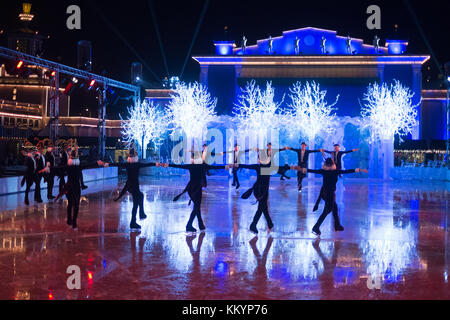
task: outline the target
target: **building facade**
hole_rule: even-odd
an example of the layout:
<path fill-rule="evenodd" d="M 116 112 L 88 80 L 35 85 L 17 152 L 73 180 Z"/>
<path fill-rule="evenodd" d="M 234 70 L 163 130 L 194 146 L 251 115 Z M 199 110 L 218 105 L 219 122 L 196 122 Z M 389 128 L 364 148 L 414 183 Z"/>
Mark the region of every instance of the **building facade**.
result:
<path fill-rule="evenodd" d="M 401 40 L 386 40 L 384 46 L 379 45 L 380 39 L 374 39 L 374 44 L 365 44 L 362 39 L 354 39 L 348 36 L 341 36 L 335 31 L 309 27 L 284 32 L 278 37 L 258 40 L 255 45 L 236 47 L 235 42 L 215 41 L 216 55 L 210 56 L 196 56 L 192 58 L 200 64 L 200 82 L 207 85 L 212 95 L 218 98 L 218 114 L 230 114 L 239 94 L 239 88 L 245 86 L 248 81 L 254 80 L 260 85 L 264 85 L 267 81 L 271 81 L 277 95 L 276 99 L 288 98 L 290 85 L 298 81 L 304 82 L 313 80 L 320 83 L 321 88 L 327 90 L 327 96 L 331 99 L 339 95 L 336 112 L 337 116 L 356 117 L 360 115 L 361 105 L 360 103 L 368 85 L 375 82 L 392 82 L 397 79 L 414 93 L 413 104 L 420 104 L 417 118 L 419 125 L 413 132 L 411 139 L 423 139 L 430 135 L 430 127 L 426 124 L 436 120 L 434 114 L 423 114 L 433 107 L 421 103 L 422 91 L 422 65 L 431 58 L 427 55 L 407 53 L 408 42 Z M 435 132 L 432 137 L 439 137 Z"/>

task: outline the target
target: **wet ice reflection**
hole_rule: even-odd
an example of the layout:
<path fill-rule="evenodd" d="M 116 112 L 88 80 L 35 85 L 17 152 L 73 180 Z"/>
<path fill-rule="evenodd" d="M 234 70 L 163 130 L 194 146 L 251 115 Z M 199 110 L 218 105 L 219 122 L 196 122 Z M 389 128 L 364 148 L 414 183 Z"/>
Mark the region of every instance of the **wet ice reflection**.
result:
<path fill-rule="evenodd" d="M 268 235 L 264 218 L 260 220 L 258 238 L 249 232 L 248 227 L 257 208 L 251 201 L 238 198 L 252 182 L 243 179 L 240 191 L 228 187 L 230 182 L 220 178 L 209 178 L 202 204 L 202 214 L 207 228 L 205 233 L 185 234 L 185 224 L 192 209 L 186 196 L 174 203 L 171 199 L 185 187 L 186 177 L 178 177 L 171 180 L 143 180 L 144 203 L 147 219 L 139 222 L 143 229 L 138 233 L 130 233 L 129 227 L 132 205 L 131 196 L 126 196 L 119 202 L 111 201 L 111 193 L 117 186 L 116 182 L 109 190 L 87 195 L 89 201 L 80 208 L 80 229 L 78 233 L 65 229 L 65 207 L 63 203 L 33 206 L 0 213 L 0 281 L 5 284 L 0 289 L 0 298 L 29 299 L 173 299 L 328 299 L 409 297 L 413 294 L 417 298 L 448 297 L 448 225 L 446 191 L 444 186 L 390 184 L 349 180 L 340 181 L 337 188 L 346 188 L 336 194 L 345 231 L 340 233 L 333 232 L 331 215 L 324 221 L 322 239 L 316 239 L 310 231 L 323 207 L 313 214 L 312 209 L 320 188 L 319 181 L 309 181 L 300 195 L 295 189 L 296 180 L 281 182 L 274 180 L 270 192 L 270 211 L 276 228 Z M 65 287 L 65 268 L 71 264 L 81 265 L 83 290 L 71 293 Z M 379 277 L 383 283 L 382 291 L 368 288 L 365 280 Z"/>

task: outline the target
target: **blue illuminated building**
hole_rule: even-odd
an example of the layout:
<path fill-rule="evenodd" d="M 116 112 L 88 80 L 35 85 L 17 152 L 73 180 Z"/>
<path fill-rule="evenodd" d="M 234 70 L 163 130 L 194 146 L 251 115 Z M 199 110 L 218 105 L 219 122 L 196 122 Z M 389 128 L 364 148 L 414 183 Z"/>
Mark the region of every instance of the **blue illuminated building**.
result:
<path fill-rule="evenodd" d="M 374 44 L 365 44 L 362 39 L 351 38 L 346 35 L 338 35 L 336 31 L 308 27 L 283 32 L 281 36 L 272 37 L 272 49 L 270 53 L 268 39 L 259 40 L 253 45 L 248 44 L 244 50 L 231 41 L 215 41 L 216 54 L 211 56 L 198 56 L 192 57 L 200 64 L 200 82 L 207 85 L 211 94 L 218 98 L 217 110 L 219 114 L 230 115 L 239 93 L 239 87 L 245 86 L 248 81 L 255 79 L 258 84 L 265 85 L 266 81 L 272 81 L 278 100 L 289 93 L 289 88 L 294 82 L 314 80 L 320 83 L 321 87 L 327 90 L 327 96 L 334 97 L 339 94 L 336 114 L 341 117 L 359 117 L 361 108 L 360 102 L 369 84 L 376 82 L 391 82 L 395 79 L 400 81 L 414 92 L 414 103 L 419 103 L 423 94 L 422 89 L 422 65 L 431 58 L 427 55 L 410 54 L 407 50 L 408 41 L 388 39 L 382 44 L 380 40 L 378 49 Z M 441 124 L 442 118 L 437 119 L 433 112 L 439 109 L 437 115 L 442 113 L 439 97 L 425 93 L 429 100 L 425 100 L 419 105 L 418 120 L 420 125 L 413 130 L 412 139 L 445 139 L 444 134 L 445 123 Z M 321 46 L 322 38 L 326 39 L 324 51 Z M 438 127 L 429 125 L 436 122 L 440 123 Z M 297 41 L 299 48 L 294 47 Z M 429 101 L 431 105 L 424 107 Z"/>

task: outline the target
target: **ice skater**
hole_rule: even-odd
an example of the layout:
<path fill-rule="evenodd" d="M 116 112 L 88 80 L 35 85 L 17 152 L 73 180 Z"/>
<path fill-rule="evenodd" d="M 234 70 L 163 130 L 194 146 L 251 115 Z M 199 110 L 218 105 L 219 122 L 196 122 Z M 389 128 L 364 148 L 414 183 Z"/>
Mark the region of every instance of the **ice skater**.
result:
<path fill-rule="evenodd" d="M 338 180 L 338 175 L 351 173 L 368 172 L 366 169 L 358 169 L 360 168 L 345 170 L 338 170 L 332 158 L 327 158 L 321 170 L 302 168 L 298 166 L 292 167 L 297 170 L 301 170 L 304 174 L 311 173 L 321 174 L 323 178 L 322 190 L 320 196 L 325 202 L 324 210 L 316 223 L 312 228 L 312 232 L 317 235 L 321 235 L 320 227 L 324 220 L 331 211 L 333 213 L 334 227 L 335 231 L 343 231 L 344 229 L 339 220 L 338 211 L 338 206 L 337 206 L 335 193 L 336 189 L 336 184 Z"/>
<path fill-rule="evenodd" d="M 100 166 L 105 166 L 105 163 L 101 161 L 97 161 L 96 163 L 81 165 L 78 156 L 77 148 L 72 148 L 70 154 L 67 165 L 65 166 L 59 166 L 54 169 L 61 170 L 67 173 L 67 181 L 64 185 L 61 191 L 55 199 L 55 202 L 65 194 L 68 200 L 67 213 L 67 225 L 72 226 L 74 231 L 78 230 L 77 223 L 80 201 L 81 197 L 82 183 L 82 170 L 86 169 L 93 168 Z"/>
<path fill-rule="evenodd" d="M 46 164 L 45 158 L 43 154 L 43 145 L 42 141 L 39 141 L 36 146 L 37 150 L 35 153 L 36 172 L 35 177 L 35 189 L 34 200 L 39 203 L 43 202 L 41 195 L 41 182 L 45 172 Z"/>
<path fill-rule="evenodd" d="M 165 168 L 169 167 L 178 168 L 182 169 L 189 170 L 190 175 L 190 179 L 187 185 L 183 191 L 172 200 L 177 201 L 186 191 L 190 198 L 189 204 L 192 200 L 194 206 L 186 226 L 186 232 L 194 232 L 198 231 L 192 225 L 195 218 L 197 217 L 199 227 L 200 231 L 204 231 L 206 228 L 201 215 L 202 188 L 203 184 L 203 180 L 207 170 L 218 169 L 227 169 L 231 166 L 219 165 L 211 165 L 204 163 L 202 158 L 199 159 L 194 157 L 192 152 L 191 157 L 191 164 L 178 165 L 176 164 L 168 164 L 168 163 L 161 165 Z"/>
<path fill-rule="evenodd" d="M 345 151 L 340 151 L 340 145 L 338 144 L 334 144 L 334 149 L 333 151 L 329 151 L 322 149 L 318 150 L 331 155 L 338 171 L 342 169 L 342 156 L 349 153 L 358 151 L 360 149 L 353 149 Z"/>
<path fill-rule="evenodd" d="M 323 149 L 319 150 L 323 153 L 321 154 L 327 153 L 332 155 L 332 158 L 337 170 L 341 170 L 342 168 L 342 156 L 349 153 L 354 152 L 359 150 L 360 149 L 355 149 L 344 151 L 340 151 L 340 145 L 338 144 L 334 144 L 334 151 L 327 151 Z M 317 211 L 322 197 L 323 188 L 322 188 L 316 201 L 315 205 L 313 209 L 314 212 Z M 340 175 L 338 175 L 338 177 L 343 177 Z"/>
<path fill-rule="evenodd" d="M 240 159 L 242 155 L 243 154 L 247 153 L 251 150 L 249 149 L 242 151 L 240 150 L 240 146 L 236 143 L 234 146 L 234 150 L 230 151 L 226 151 L 222 153 L 233 153 L 233 164 L 234 164 L 232 169 L 233 179 L 232 186 L 235 186 L 237 190 L 238 188 L 239 190 L 240 185 L 237 173 L 239 169 Z"/>
<path fill-rule="evenodd" d="M 55 173 L 56 161 L 55 157 L 53 153 L 53 146 L 50 142 L 47 147 L 47 150 L 45 154 L 45 159 L 46 165 L 49 169 L 48 170 L 44 176 L 44 180 L 46 181 L 47 185 L 47 199 L 50 200 L 54 199 L 53 192 L 54 181 Z"/>
<path fill-rule="evenodd" d="M 258 207 L 251 224 L 250 225 L 249 230 L 255 234 L 258 234 L 257 225 L 262 214 L 266 220 L 269 232 L 273 229 L 274 225 L 269 213 L 268 203 L 271 172 L 274 168 L 271 167 L 271 163 L 273 155 L 270 142 L 267 150 L 258 150 L 258 164 L 241 164 L 240 167 L 245 169 L 256 170 L 257 178 L 253 186 L 244 193 L 241 197 L 243 199 L 248 199 L 253 194 L 258 203 Z M 261 155 L 261 151 L 265 152 Z"/>
<path fill-rule="evenodd" d="M 127 172 L 127 180 L 123 188 L 118 196 L 113 201 L 118 201 L 126 192 L 130 192 L 132 195 L 133 203 L 131 219 L 130 226 L 131 231 L 142 228 L 136 221 L 136 215 L 139 208 L 139 219 L 143 221 L 147 217 L 145 213 L 143 204 L 144 194 L 140 191 L 140 187 L 139 178 L 140 169 L 144 167 L 151 167 L 155 166 L 159 167 L 159 163 L 143 163 L 139 162 L 139 159 L 135 148 L 133 147 L 129 150 L 129 154 L 126 163 L 118 163 L 106 164 L 107 166 L 114 167 L 118 167 L 125 168 Z"/>
<path fill-rule="evenodd" d="M 293 151 L 297 153 L 298 161 L 298 166 L 301 168 L 307 168 L 308 166 L 309 155 L 313 153 L 317 153 L 322 151 L 320 150 L 310 150 L 306 149 L 307 146 L 305 142 L 301 142 L 301 149 L 299 149 L 288 147 L 284 147 L 288 150 L 289 150 Z M 300 169 L 297 173 L 297 178 L 298 192 L 302 192 L 302 182 L 303 180 L 306 176 Z"/>
<path fill-rule="evenodd" d="M 24 174 L 23 178 L 21 182 L 21 187 L 26 183 L 25 198 L 24 203 L 29 206 L 29 193 L 32 186 L 36 181 L 37 171 L 36 173 L 35 147 L 31 143 L 27 142 L 24 147 L 23 153 L 25 156 L 25 162 L 26 170 Z M 35 199 L 37 198 L 36 189 L 35 190 Z"/>
<path fill-rule="evenodd" d="M 274 225 L 272 220 L 269 214 L 268 203 L 269 194 L 270 178 L 271 174 L 268 172 L 270 167 L 270 163 L 264 164 L 258 163 L 260 164 L 241 164 L 240 167 L 246 169 L 255 170 L 257 175 L 256 181 L 252 187 L 244 193 L 241 197 L 243 199 L 247 199 L 253 194 L 255 198 L 258 203 L 258 207 L 253 219 L 252 223 L 250 225 L 249 230 L 255 234 L 258 234 L 257 225 L 262 214 L 265 217 L 269 231 L 269 232 L 273 229 Z"/>

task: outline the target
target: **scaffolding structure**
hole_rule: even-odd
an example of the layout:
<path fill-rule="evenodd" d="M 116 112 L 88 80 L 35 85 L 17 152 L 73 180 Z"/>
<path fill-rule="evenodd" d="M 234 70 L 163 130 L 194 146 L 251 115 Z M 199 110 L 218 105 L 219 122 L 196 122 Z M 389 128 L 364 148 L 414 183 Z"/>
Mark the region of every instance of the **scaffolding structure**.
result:
<path fill-rule="evenodd" d="M 106 99 L 106 91 L 108 87 L 116 88 L 132 92 L 134 96 L 134 103 L 140 102 L 140 87 L 132 85 L 86 71 L 78 69 L 30 55 L 0 46 L 0 57 L 15 60 L 23 61 L 24 64 L 39 66 L 56 72 L 50 82 L 49 117 L 50 138 L 54 144 L 58 137 L 59 100 L 59 84 L 60 74 L 65 74 L 78 79 L 82 79 L 90 81 L 95 80 L 95 82 L 103 86 L 99 93 L 98 106 L 99 110 L 98 115 L 99 141 L 98 151 L 101 158 L 104 159 L 105 153 L 105 148 L 106 132 L 105 127 L 107 100 Z"/>

